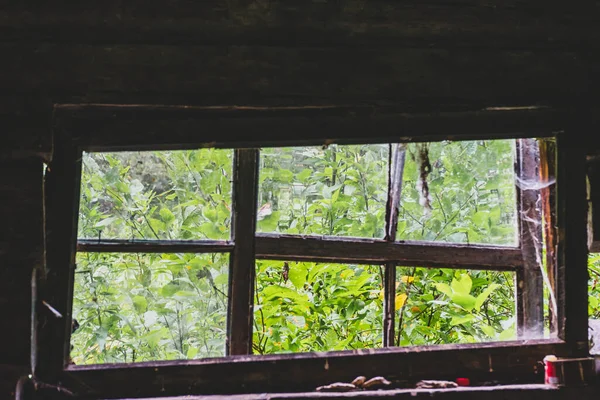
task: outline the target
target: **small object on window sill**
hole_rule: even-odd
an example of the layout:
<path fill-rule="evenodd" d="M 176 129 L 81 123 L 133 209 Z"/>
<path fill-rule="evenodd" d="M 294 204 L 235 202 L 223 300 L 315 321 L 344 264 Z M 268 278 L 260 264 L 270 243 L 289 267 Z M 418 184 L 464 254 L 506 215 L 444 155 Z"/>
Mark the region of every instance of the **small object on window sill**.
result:
<path fill-rule="evenodd" d="M 351 383 L 337 382 L 328 385 L 317 387 L 315 391 L 328 392 L 345 392 L 359 390 L 371 390 L 385 386 L 391 385 L 391 382 L 385 378 L 381 376 L 377 376 L 367 380 L 365 376 L 357 376 Z"/>
<path fill-rule="evenodd" d="M 366 377 L 364 376 L 359 376 L 355 378 L 351 383 L 357 387 L 362 387 L 362 386 L 365 382 L 366 381 Z"/>
<path fill-rule="evenodd" d="M 470 382 L 469 378 L 460 377 L 462 378 L 457 378 L 455 382 L 456 382 L 458 386 L 470 386 Z"/>
<path fill-rule="evenodd" d="M 557 386 L 581 386 L 596 382 L 596 376 L 595 359 L 592 357 L 576 358 L 558 358 L 554 356 L 546 356 L 543 361 L 545 365 L 545 383 Z"/>
<path fill-rule="evenodd" d="M 455 388 L 459 386 L 456 382 L 440 380 L 421 380 L 416 384 L 416 388 L 426 389 L 441 388 Z"/>
<path fill-rule="evenodd" d="M 336 382 L 328 385 L 322 386 L 316 388 L 316 391 L 327 392 L 347 392 L 352 391 L 359 390 L 359 388 L 351 383 Z"/>
<path fill-rule="evenodd" d="M 383 386 L 387 386 L 391 384 L 391 382 L 381 376 L 377 376 L 370 379 L 362 384 L 361 387 L 364 389 L 370 389 L 379 387 Z"/>
<path fill-rule="evenodd" d="M 554 362 L 558 359 L 555 355 L 547 355 L 543 360 L 545 368 L 545 384 L 550 384 L 554 385 L 558 384 L 558 379 L 556 375 L 556 370 Z"/>

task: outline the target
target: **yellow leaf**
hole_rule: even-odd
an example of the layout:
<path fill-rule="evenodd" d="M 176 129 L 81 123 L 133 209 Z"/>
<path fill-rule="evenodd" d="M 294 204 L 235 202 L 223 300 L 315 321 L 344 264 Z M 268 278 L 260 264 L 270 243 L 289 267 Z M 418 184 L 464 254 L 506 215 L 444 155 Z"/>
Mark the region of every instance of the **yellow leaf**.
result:
<path fill-rule="evenodd" d="M 414 277 L 410 276 L 402 276 L 401 278 L 402 282 L 407 283 L 412 283 L 414 281 Z"/>
<path fill-rule="evenodd" d="M 379 293 L 379 297 L 382 301 L 384 298 L 384 289 L 381 289 Z"/>
<path fill-rule="evenodd" d="M 408 296 L 404 293 L 402 293 L 395 296 L 395 309 L 397 310 L 401 309 L 404 304 L 405 304 L 407 297 Z"/>

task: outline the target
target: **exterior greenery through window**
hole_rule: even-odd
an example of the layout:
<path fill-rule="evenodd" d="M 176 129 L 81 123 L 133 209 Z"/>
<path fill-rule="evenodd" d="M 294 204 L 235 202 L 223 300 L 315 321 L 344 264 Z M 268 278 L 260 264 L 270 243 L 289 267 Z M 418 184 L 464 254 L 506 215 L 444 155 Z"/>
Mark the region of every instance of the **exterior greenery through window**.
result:
<path fill-rule="evenodd" d="M 261 258 L 260 240 L 264 236 L 276 241 L 289 235 L 331 236 L 346 240 L 406 242 L 423 242 L 489 245 L 492 252 L 509 251 L 520 244 L 515 173 L 515 140 L 422 143 L 401 145 L 333 145 L 322 147 L 266 148 L 260 151 L 257 209 L 257 250 L 252 347 L 255 354 L 376 348 L 383 347 L 385 298 L 393 298 L 394 332 L 389 345 L 405 346 L 427 344 L 464 343 L 516 339 L 517 319 L 514 267 L 504 266 L 450 265 L 390 262 L 337 262 L 272 254 Z M 235 294 L 229 292 L 232 214 L 233 150 L 204 149 L 175 151 L 83 153 L 78 235 L 84 242 L 120 240 L 123 246 L 117 251 L 94 251 L 92 246 L 78 252 L 72 312 L 79 325 L 71 336 L 73 363 L 80 364 L 202 358 L 226 355 L 228 303 Z M 222 250 L 181 252 L 132 251 L 122 249 L 140 240 L 203 241 L 223 244 Z M 391 186 L 398 190 L 397 231 L 389 231 Z M 395 281 L 393 297 L 386 293 L 386 279 Z M 396 272 L 386 278 L 386 268 Z M 401 171 L 397 179 L 391 171 Z M 448 247 L 449 260 L 454 247 Z"/>

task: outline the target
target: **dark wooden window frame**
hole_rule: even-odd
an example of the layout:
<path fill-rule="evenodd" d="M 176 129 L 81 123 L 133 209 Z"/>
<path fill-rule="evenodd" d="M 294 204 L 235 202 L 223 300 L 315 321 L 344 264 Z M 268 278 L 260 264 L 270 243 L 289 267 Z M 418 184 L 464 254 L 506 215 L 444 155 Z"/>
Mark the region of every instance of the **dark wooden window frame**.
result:
<path fill-rule="evenodd" d="M 289 107 L 281 108 L 85 105 L 57 105 L 55 110 L 54 153 L 46 175 L 46 265 L 35 281 L 36 304 L 33 357 L 35 378 L 83 395 L 110 397 L 166 395 L 193 393 L 230 393 L 309 390 L 328 382 L 351 379 L 357 375 L 384 375 L 390 379 L 410 382 L 422 378 L 453 378 L 459 374 L 477 380 L 539 382 L 542 369 L 539 362 L 546 354 L 587 355 L 585 152 L 577 141 L 579 121 L 564 110 L 531 107 L 410 115 L 392 107 Z M 529 268 L 532 245 L 524 240 L 519 248 L 394 241 L 393 234 L 385 240 L 304 237 L 270 234 L 255 234 L 259 147 L 326 144 L 389 143 L 452 140 L 524 138 L 532 137 L 556 137 L 555 157 L 549 157 L 549 166 L 557 165 L 557 191 L 545 197 L 555 202 L 556 215 L 543 215 L 547 226 L 558 226 L 555 232 L 556 254 L 546 254 L 555 267 L 550 273 L 557 299 L 556 321 L 551 321 L 559 337 L 546 340 L 518 340 L 510 342 L 378 349 L 338 352 L 251 356 L 254 258 L 385 264 L 386 270 L 385 286 L 394 288 L 394 265 L 515 271 L 518 281 L 540 288 L 539 276 Z M 68 366 L 74 261 L 76 251 L 115 252 L 227 252 L 231 253 L 230 300 L 227 346 L 229 357 L 216 359 L 148 362 L 132 364 Z M 186 149 L 203 147 L 236 148 L 234 162 L 232 241 L 161 241 L 77 240 L 76 233 L 82 151 Z M 521 298 L 516 301 L 520 326 L 531 328 L 526 321 L 539 322 L 540 303 Z M 384 335 L 393 337 L 393 313 L 385 312 Z M 521 177 L 535 172 L 524 163 L 519 163 Z M 524 223 L 520 224 L 521 236 L 532 229 Z M 530 201 L 526 193 L 518 197 L 522 205 Z M 388 222 L 392 220 L 393 207 L 388 206 Z M 392 305 L 392 295 L 385 302 Z"/>

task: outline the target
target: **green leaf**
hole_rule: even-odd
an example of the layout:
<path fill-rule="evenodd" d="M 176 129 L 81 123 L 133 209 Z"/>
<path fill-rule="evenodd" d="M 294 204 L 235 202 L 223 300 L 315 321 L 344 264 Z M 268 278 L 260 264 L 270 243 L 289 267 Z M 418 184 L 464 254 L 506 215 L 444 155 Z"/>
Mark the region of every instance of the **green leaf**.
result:
<path fill-rule="evenodd" d="M 473 215 L 472 220 L 475 224 L 481 227 L 487 227 L 488 225 L 489 215 L 489 211 L 478 211 Z"/>
<path fill-rule="evenodd" d="M 450 325 L 453 326 L 459 325 L 470 322 L 475 318 L 472 314 L 466 314 L 468 315 L 460 316 L 453 316 L 450 322 Z"/>
<path fill-rule="evenodd" d="M 94 227 L 102 227 L 110 225 L 113 222 L 119 218 L 117 217 L 110 217 L 105 219 L 104 219 L 94 225 Z"/>
<path fill-rule="evenodd" d="M 493 338 L 496 336 L 496 332 L 493 327 L 490 326 L 486 324 L 483 323 L 478 325 L 479 327 L 488 337 Z"/>
<path fill-rule="evenodd" d="M 498 337 L 499 340 L 514 340 L 516 335 L 514 327 L 513 327 L 503 330 Z"/>
<path fill-rule="evenodd" d="M 286 298 L 301 304 L 304 304 L 308 302 L 308 297 L 293 290 L 282 286 L 276 285 L 271 285 L 264 289 L 262 293 L 266 301 L 268 301 L 279 298 Z"/>
<path fill-rule="evenodd" d="M 437 290 L 445 294 L 451 298 L 453 294 L 453 292 L 450 286 L 444 283 L 438 283 L 435 285 Z"/>
<path fill-rule="evenodd" d="M 500 285 L 495 283 L 491 283 L 481 294 L 478 295 L 476 299 L 475 308 L 478 309 L 482 306 L 485 301 L 490 295 L 493 291 L 500 287 Z"/>
<path fill-rule="evenodd" d="M 133 305 L 137 313 L 143 313 L 146 311 L 148 303 L 147 302 L 146 298 L 138 295 L 133 297 L 132 300 Z"/>
<path fill-rule="evenodd" d="M 258 221 L 258 226 L 260 231 L 267 232 L 272 232 L 276 231 L 278 224 L 280 215 L 280 211 L 274 211 L 263 219 Z"/>
<path fill-rule="evenodd" d="M 194 359 L 197 354 L 198 354 L 199 350 L 198 348 L 194 347 L 189 347 L 188 352 L 187 350 L 186 358 L 189 359 Z"/>
<path fill-rule="evenodd" d="M 469 275 L 467 274 L 462 274 L 459 280 L 453 279 L 451 283 L 451 287 L 453 291 L 453 292 L 462 294 L 467 295 L 470 293 L 472 285 L 472 281 Z"/>
<path fill-rule="evenodd" d="M 291 183 L 293 179 L 293 174 L 290 170 L 284 169 L 278 169 L 276 172 L 276 177 L 279 182 L 284 183 Z"/>
<path fill-rule="evenodd" d="M 476 302 L 476 298 L 468 294 L 456 293 L 454 293 L 451 297 L 452 301 L 464 309 L 468 311 L 474 309 Z"/>
<path fill-rule="evenodd" d="M 311 176 L 312 172 L 310 169 L 305 168 L 299 173 L 298 173 L 296 177 L 297 179 L 298 180 L 303 183 Z"/>
<path fill-rule="evenodd" d="M 306 283 L 307 273 L 307 266 L 303 263 L 297 263 L 289 265 L 289 278 L 293 285 L 298 289 L 302 289 Z"/>
<path fill-rule="evenodd" d="M 180 288 L 180 285 L 172 281 L 172 282 L 169 283 L 162 287 L 161 292 L 162 296 L 166 297 L 170 297 L 174 295 Z"/>
<path fill-rule="evenodd" d="M 214 279 L 214 284 L 217 285 L 224 285 L 228 284 L 229 280 L 229 278 L 228 274 L 224 273 L 224 274 L 217 275 Z"/>
<path fill-rule="evenodd" d="M 168 223 L 176 219 L 174 215 L 168 208 L 164 207 L 162 207 L 159 213 L 162 219 L 165 223 Z"/>
<path fill-rule="evenodd" d="M 334 203 L 338 200 L 340 192 L 341 189 L 339 189 L 334 192 L 333 192 L 331 200 L 332 203 Z"/>

